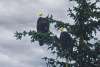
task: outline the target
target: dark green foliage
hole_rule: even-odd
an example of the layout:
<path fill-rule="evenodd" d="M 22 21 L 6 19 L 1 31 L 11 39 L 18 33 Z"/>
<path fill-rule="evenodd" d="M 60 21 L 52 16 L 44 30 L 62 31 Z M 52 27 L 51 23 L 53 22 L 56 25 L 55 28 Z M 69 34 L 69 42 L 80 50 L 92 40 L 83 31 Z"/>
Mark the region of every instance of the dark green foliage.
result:
<path fill-rule="evenodd" d="M 69 1 L 73 1 L 77 3 L 77 6 L 72 9 L 68 8 L 70 9 L 68 11 L 70 12 L 69 15 L 74 20 L 74 24 L 73 25 L 66 22 L 67 23 L 65 23 L 61 21 L 55 20 L 51 17 L 45 18 L 40 17 L 37 22 L 37 31 L 33 31 L 27 32 L 25 31 L 21 33 L 18 32 L 17 31 L 15 37 L 16 35 L 17 39 L 21 39 L 23 37 L 21 36 L 29 35 L 31 37 L 31 41 L 33 42 L 35 41 L 39 41 L 41 46 L 42 45 L 44 44 L 48 45 L 48 49 L 50 49 L 54 55 L 57 55 L 56 59 L 44 57 L 46 58 L 44 58 L 47 62 L 47 66 L 50 67 L 67 67 L 66 65 L 68 65 L 68 67 L 72 67 L 72 66 L 77 67 L 100 67 L 99 60 L 100 62 L 100 41 L 98 41 L 95 43 L 91 43 L 91 39 L 97 40 L 99 39 L 95 39 L 95 36 L 97 32 L 97 30 L 100 31 L 100 7 L 97 7 L 96 5 L 98 2 L 98 0 L 97 0 L 93 3 L 92 4 L 91 0 L 71 0 Z M 49 25 L 52 23 L 56 23 L 54 27 L 58 29 L 62 27 L 67 29 L 68 32 L 61 32 L 61 34 L 60 38 L 59 38 L 50 31 L 49 30 Z M 69 62 L 71 61 L 75 61 L 75 63 L 71 64 Z M 68 49 L 69 47 L 71 51 L 65 50 L 63 49 Z M 62 59 L 67 60 L 65 61 L 59 61 Z M 41 24 L 43 21 L 43 25 Z"/>

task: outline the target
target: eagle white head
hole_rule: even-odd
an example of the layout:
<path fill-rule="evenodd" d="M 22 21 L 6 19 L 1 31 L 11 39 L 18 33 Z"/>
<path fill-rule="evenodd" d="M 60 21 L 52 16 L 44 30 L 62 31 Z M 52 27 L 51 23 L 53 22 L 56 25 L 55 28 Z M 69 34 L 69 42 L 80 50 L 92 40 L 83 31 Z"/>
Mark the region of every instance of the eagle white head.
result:
<path fill-rule="evenodd" d="M 60 30 L 62 32 L 66 31 L 67 32 L 66 28 L 62 27 L 58 30 Z"/>
<path fill-rule="evenodd" d="M 43 17 L 43 11 L 39 11 L 38 10 L 37 15 L 41 17 L 42 15 Z"/>

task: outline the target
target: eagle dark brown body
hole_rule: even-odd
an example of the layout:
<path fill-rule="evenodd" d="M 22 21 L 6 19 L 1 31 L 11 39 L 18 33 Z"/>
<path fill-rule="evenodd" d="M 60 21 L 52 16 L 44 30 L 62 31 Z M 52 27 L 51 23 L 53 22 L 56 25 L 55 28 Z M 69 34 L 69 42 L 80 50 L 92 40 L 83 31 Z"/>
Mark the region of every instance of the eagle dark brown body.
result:
<path fill-rule="evenodd" d="M 49 32 L 49 23 L 48 18 L 46 18 L 40 17 L 37 22 L 37 32 L 41 33 L 45 33 Z M 39 45 L 42 46 L 43 45 L 43 41 L 41 40 L 39 40 Z"/>
<path fill-rule="evenodd" d="M 70 50 L 68 49 L 73 50 L 73 45 L 74 45 L 73 41 L 71 37 L 68 33 L 64 31 L 65 32 L 61 32 L 60 37 L 60 41 L 62 48 L 63 49 L 65 49 Z"/>

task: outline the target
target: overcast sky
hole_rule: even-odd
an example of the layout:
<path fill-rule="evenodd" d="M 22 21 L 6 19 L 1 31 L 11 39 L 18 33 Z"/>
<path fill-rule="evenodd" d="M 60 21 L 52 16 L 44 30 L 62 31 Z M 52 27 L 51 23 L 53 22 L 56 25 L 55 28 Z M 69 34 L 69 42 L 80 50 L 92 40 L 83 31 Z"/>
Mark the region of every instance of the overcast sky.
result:
<path fill-rule="evenodd" d="M 15 36 L 14 38 L 14 33 L 17 31 L 27 30 L 28 32 L 31 29 L 36 29 L 36 22 L 39 16 L 38 17 L 38 12 L 42 11 L 43 12 L 43 16 L 45 16 L 49 14 L 53 14 L 54 18 L 56 19 L 70 22 L 70 21 L 67 16 L 67 9 L 72 6 L 72 3 L 69 3 L 68 0 L 0 0 L 0 67 L 46 67 L 45 62 L 45 61 L 41 59 L 42 57 L 47 56 L 49 55 L 46 46 L 40 47 L 39 48 L 38 42 L 32 43 L 31 44 L 30 39 L 29 37 L 25 37 L 21 40 L 16 40 Z"/>
<path fill-rule="evenodd" d="M 21 40 L 16 40 L 15 36 L 14 38 L 14 32 L 15 34 L 16 30 L 18 31 L 34 29 L 36 28 L 36 22 L 39 16 L 38 17 L 38 12 L 42 11 L 44 16 L 48 15 L 49 14 L 53 14 L 53 15 L 55 19 L 64 20 L 64 21 L 69 20 L 64 18 L 67 18 L 66 12 L 67 14 L 67 9 L 70 5 L 67 0 L 0 0 L 0 33 L 1 31 L 0 36 L 0 67 L 44 67 L 46 66 L 44 60 L 40 59 L 46 55 L 48 55 L 47 48 L 44 47 L 46 46 L 40 47 L 38 46 L 38 42 L 32 43 L 31 43 L 29 38 L 27 37 L 26 37 Z"/>

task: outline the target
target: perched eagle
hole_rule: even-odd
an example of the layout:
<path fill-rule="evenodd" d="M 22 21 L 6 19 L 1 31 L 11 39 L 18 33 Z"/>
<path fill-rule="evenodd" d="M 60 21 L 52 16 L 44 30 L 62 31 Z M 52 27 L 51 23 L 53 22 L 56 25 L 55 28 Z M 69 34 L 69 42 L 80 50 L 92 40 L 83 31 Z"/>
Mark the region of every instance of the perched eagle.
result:
<path fill-rule="evenodd" d="M 37 32 L 46 33 L 49 31 L 49 25 L 48 18 L 46 18 L 40 17 L 37 22 Z"/>
<path fill-rule="evenodd" d="M 60 39 L 61 46 L 63 50 L 67 49 L 65 50 L 71 50 L 72 52 L 73 48 L 73 44 L 74 46 L 73 40 L 69 33 L 65 31 L 61 30 Z"/>
<path fill-rule="evenodd" d="M 49 24 L 48 17 L 45 18 L 41 17 L 40 17 L 37 22 L 37 32 L 41 33 L 45 33 L 49 32 Z M 43 45 L 43 41 L 41 40 L 39 40 L 39 45 L 42 46 Z"/>

